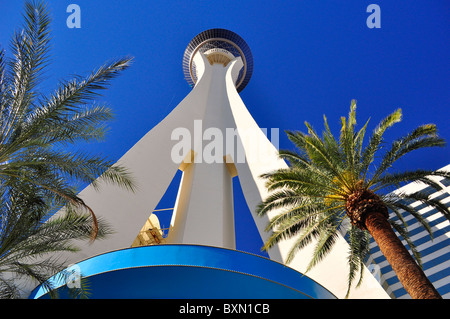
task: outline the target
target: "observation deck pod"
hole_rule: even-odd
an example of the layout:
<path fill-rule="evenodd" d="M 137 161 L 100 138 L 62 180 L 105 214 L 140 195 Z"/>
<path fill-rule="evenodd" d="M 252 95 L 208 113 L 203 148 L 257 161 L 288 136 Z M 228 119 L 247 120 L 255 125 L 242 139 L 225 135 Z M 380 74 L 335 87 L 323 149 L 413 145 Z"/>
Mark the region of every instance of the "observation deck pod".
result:
<path fill-rule="evenodd" d="M 234 58 L 241 58 L 243 63 L 243 67 L 240 71 L 236 83 L 237 92 L 241 92 L 249 82 L 253 72 L 253 57 L 250 49 L 247 43 L 237 34 L 231 31 L 224 29 L 216 28 L 204 31 L 195 36 L 190 42 L 185 50 L 183 57 L 183 71 L 186 80 L 191 87 L 195 86 L 197 79 L 196 67 L 194 60 L 195 55 L 199 52 L 212 57 L 209 60 L 212 65 L 215 62 L 226 64 L 230 60 Z"/>
<path fill-rule="evenodd" d="M 335 296 L 315 281 L 291 268 L 266 258 L 239 251 L 209 246 L 172 244 L 136 247 L 109 252 L 81 261 L 77 265 L 89 288 L 89 299 L 125 299 L 129 298 L 140 299 L 249 299 L 253 298 L 264 299 L 335 299 Z M 70 296 L 65 277 L 57 274 L 49 279 L 52 285 L 58 292 L 59 298 L 66 298 Z M 41 284 L 31 292 L 29 299 L 47 299 L 51 296 Z"/>

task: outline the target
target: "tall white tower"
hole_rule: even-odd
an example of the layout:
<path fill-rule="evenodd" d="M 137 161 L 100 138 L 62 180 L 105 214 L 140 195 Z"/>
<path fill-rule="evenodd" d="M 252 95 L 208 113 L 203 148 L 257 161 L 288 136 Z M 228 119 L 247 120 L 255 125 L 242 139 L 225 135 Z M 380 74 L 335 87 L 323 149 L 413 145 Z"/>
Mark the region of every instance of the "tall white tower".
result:
<path fill-rule="evenodd" d="M 89 186 L 79 194 L 97 214 L 109 222 L 115 231 L 114 235 L 89 245 L 84 244 L 80 253 L 69 256 L 69 264 L 104 254 L 111 256 L 108 252 L 137 247 L 125 251 L 129 254 L 143 245 L 153 244 L 154 249 L 147 252 L 147 257 L 158 249 L 168 258 L 163 248 L 172 249 L 178 246 L 176 266 L 181 263 L 182 248 L 205 247 L 221 249 L 229 254 L 236 254 L 233 202 L 233 177 L 238 176 L 244 196 L 262 240 L 266 240 L 270 234 L 265 231 L 269 218 L 275 215 L 260 217 L 255 214 L 256 206 L 269 194 L 260 175 L 269 171 L 287 167 L 286 163 L 278 157 L 277 150 L 251 116 L 240 97 L 239 93 L 249 82 L 253 69 L 252 53 L 245 41 L 235 33 L 222 29 L 211 29 L 198 34 L 189 44 L 183 57 L 183 68 L 186 79 L 194 88 L 168 115 L 129 150 L 118 162 L 129 169 L 137 181 L 138 190 L 132 193 L 111 185 L 104 184 L 98 192 Z M 282 266 L 282 272 L 298 271 L 291 281 L 309 277 L 317 286 L 315 291 L 325 288 L 339 298 L 345 297 L 347 289 L 348 265 L 347 259 L 348 244 L 340 237 L 334 249 L 326 259 L 305 276 L 301 275 L 309 261 L 313 245 L 302 250 L 288 267 Z M 150 217 L 178 170 L 183 172 L 167 238 L 162 238 L 155 219 Z M 387 294 L 367 269 L 363 283 L 349 295 L 355 298 L 388 298 Z M 288 252 L 295 239 L 283 241 L 268 252 L 273 265 L 283 265 Z M 206 266 L 214 269 L 232 261 L 234 257 L 227 258 L 219 257 L 198 258 L 215 264 Z M 251 273 L 253 278 L 265 276 L 251 272 L 267 266 L 252 266 L 252 270 L 239 270 L 232 268 L 252 265 L 252 260 L 243 266 L 227 266 L 240 273 Z M 296 292 L 301 290 L 302 283 L 293 283 Z M 251 256 L 258 259 L 258 263 L 269 263 L 267 259 Z M 267 270 L 270 276 L 279 273 L 274 270 Z M 254 296 L 259 296 L 255 285 Z M 279 279 L 267 278 L 273 283 Z M 325 293 L 314 297 L 330 296 Z M 290 286 L 285 280 L 282 285 Z"/>

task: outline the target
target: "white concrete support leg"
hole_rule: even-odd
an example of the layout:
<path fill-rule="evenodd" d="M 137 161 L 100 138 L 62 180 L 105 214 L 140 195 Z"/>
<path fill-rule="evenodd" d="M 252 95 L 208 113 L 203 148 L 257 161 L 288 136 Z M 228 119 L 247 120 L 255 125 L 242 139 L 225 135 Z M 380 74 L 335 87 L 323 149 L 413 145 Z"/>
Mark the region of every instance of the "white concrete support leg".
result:
<path fill-rule="evenodd" d="M 169 243 L 177 243 L 209 245 L 233 249 L 235 249 L 234 215 L 233 206 L 233 191 L 232 178 L 224 163 L 215 163 L 211 164 L 201 163 L 192 163 L 186 167 L 183 174 L 177 201 L 172 218 L 171 229 L 167 241 Z"/>

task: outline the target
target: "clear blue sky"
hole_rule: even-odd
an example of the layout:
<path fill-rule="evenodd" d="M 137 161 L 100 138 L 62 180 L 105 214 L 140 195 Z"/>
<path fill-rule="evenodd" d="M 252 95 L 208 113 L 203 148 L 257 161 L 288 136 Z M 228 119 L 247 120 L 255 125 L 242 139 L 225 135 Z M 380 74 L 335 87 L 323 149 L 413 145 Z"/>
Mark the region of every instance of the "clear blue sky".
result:
<path fill-rule="evenodd" d="M 284 130 L 304 130 L 305 119 L 320 131 L 323 126 L 323 114 L 327 115 L 331 128 L 338 132 L 340 116 L 347 116 L 351 98 L 358 101 L 357 115 L 361 125 L 370 117 L 369 129 L 373 129 L 380 120 L 400 106 L 404 115 L 403 121 L 386 135 L 388 140 L 404 134 L 423 123 L 436 123 L 441 136 L 450 141 L 449 115 L 450 89 L 450 43 L 450 2 L 446 0 L 422 1 L 351 0 L 341 1 L 310 0 L 306 1 L 164 1 L 48 0 L 53 19 L 52 63 L 42 86 L 43 91 L 52 90 L 59 79 L 69 79 L 71 74 L 85 75 L 109 59 L 128 55 L 136 57 L 133 66 L 115 80 L 103 98 L 114 109 L 116 117 L 106 141 L 88 148 L 117 160 L 147 132 L 167 115 L 190 91 L 182 73 L 182 56 L 189 41 L 198 33 L 210 28 L 224 28 L 238 33 L 250 46 L 254 59 L 254 72 L 249 84 L 241 93 L 241 97 L 260 127 Z M 437 169 L 449 164 L 449 147 L 416 152 L 401 160 L 398 166 L 407 169 L 423 168 Z M 8 48 L 11 33 L 21 24 L 22 1 L 0 0 L 0 46 Z M 66 26 L 67 6 L 73 2 L 81 7 L 81 29 L 70 29 Z M 366 26 L 367 6 L 373 2 L 381 7 L 381 29 L 371 29 Z M 280 148 L 291 148 L 290 144 L 283 133 L 280 138 Z M 252 245 L 245 245 L 240 241 L 241 249 L 254 250 Z"/>

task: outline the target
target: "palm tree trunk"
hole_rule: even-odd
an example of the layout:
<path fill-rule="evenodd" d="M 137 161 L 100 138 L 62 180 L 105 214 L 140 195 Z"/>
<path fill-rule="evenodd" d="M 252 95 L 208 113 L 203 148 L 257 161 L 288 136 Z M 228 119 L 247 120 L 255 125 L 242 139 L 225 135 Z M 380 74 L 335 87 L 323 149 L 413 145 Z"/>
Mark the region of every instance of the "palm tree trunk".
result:
<path fill-rule="evenodd" d="M 385 257 L 392 267 L 400 281 L 405 289 L 413 299 L 443 299 L 426 276 L 421 268 L 415 261 L 401 241 L 397 236 L 386 218 L 382 213 L 376 212 L 369 212 L 365 221 L 365 226 L 376 242 Z"/>

